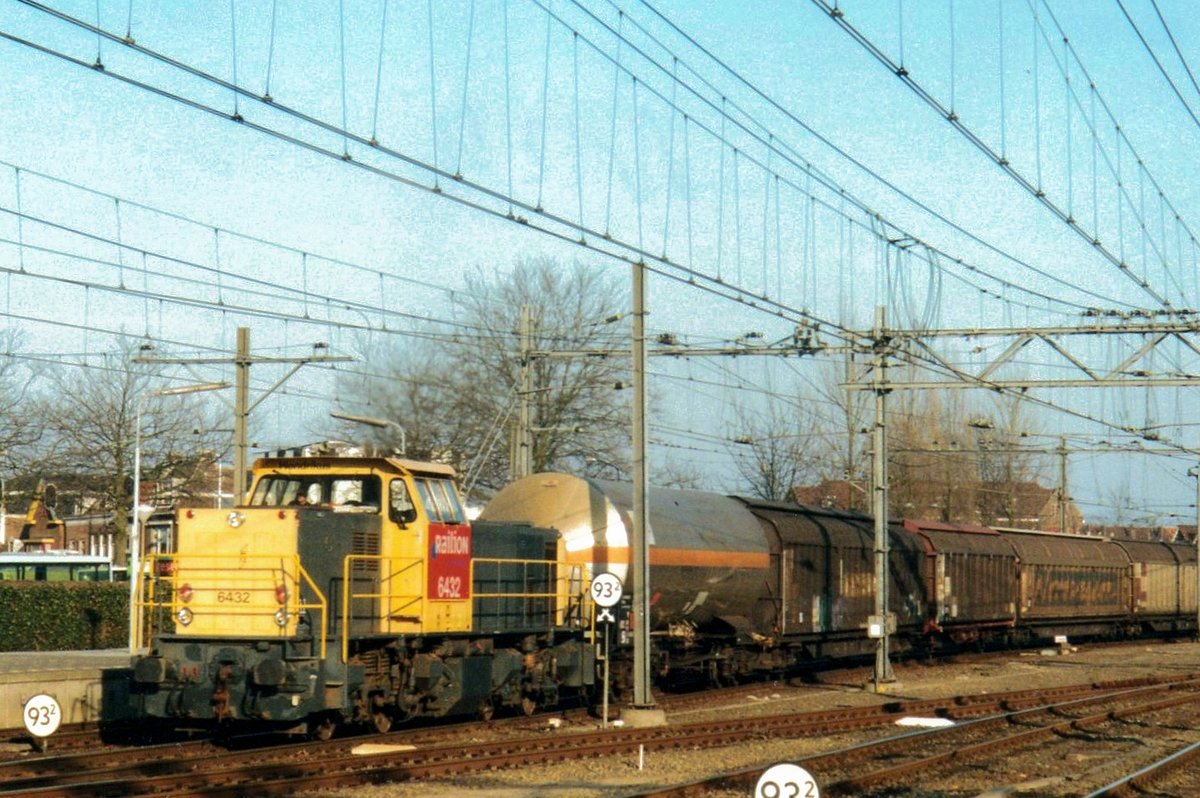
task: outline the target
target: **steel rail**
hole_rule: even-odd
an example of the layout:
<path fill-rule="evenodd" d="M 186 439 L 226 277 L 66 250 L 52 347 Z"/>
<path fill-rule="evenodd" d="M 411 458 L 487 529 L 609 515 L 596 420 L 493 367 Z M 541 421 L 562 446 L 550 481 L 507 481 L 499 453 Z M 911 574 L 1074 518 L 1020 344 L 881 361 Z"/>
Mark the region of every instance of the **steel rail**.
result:
<path fill-rule="evenodd" d="M 1151 786 L 1181 767 L 1192 763 L 1200 757 L 1200 742 L 1190 744 L 1176 752 L 1118 780 L 1087 794 L 1084 798 L 1119 798 L 1146 794 Z"/>

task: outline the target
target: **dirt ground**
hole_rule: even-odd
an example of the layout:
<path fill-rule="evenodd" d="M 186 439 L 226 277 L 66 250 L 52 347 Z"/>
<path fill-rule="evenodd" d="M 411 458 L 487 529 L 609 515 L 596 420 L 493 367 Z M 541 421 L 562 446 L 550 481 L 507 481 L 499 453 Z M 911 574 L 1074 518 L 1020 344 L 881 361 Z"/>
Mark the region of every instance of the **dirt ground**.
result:
<path fill-rule="evenodd" d="M 746 717 L 869 705 L 904 698 L 921 699 L 990 692 L 1000 692 L 1143 677 L 1200 673 L 1200 643 L 1183 642 L 1098 646 L 1079 645 L 1063 652 L 1055 648 L 930 665 L 899 662 L 894 669 L 897 680 L 883 696 L 863 689 L 871 670 L 846 671 L 827 674 L 817 683 L 800 686 L 771 683 L 732 704 L 668 712 L 668 722 L 684 723 L 731 716 Z M 753 745 L 685 752 L 648 752 L 640 767 L 636 757 L 617 757 L 485 773 L 456 779 L 374 786 L 310 794 L 327 798 L 411 798 L 438 795 L 468 796 L 472 798 L 616 798 L 652 786 L 665 786 L 740 768 L 769 765 L 844 746 L 857 738 L 843 735 L 808 739 L 756 741 Z M 584 727 L 578 724 L 573 728 L 547 729 L 546 734 L 569 734 Z"/>

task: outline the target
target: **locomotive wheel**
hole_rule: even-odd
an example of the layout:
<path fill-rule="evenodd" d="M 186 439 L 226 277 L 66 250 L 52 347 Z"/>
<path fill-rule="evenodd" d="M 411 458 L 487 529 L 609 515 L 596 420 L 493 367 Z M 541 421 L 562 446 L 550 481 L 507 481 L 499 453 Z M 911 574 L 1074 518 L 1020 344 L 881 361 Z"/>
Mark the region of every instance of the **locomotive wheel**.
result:
<path fill-rule="evenodd" d="M 331 739 L 334 735 L 338 726 L 337 718 L 331 713 L 328 713 L 313 717 L 309 723 L 309 733 L 313 740 L 327 741 Z"/>
<path fill-rule="evenodd" d="M 376 731 L 382 734 L 387 733 L 391 729 L 393 721 L 391 715 L 384 711 L 376 711 L 371 714 L 372 724 Z"/>

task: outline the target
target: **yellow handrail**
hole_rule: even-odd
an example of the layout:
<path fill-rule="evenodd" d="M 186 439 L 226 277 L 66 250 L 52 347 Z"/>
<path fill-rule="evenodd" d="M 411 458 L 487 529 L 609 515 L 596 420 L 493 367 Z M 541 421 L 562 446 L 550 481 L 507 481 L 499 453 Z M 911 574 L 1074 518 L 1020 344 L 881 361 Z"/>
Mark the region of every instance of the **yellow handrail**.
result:
<path fill-rule="evenodd" d="M 586 589 L 572 590 L 572 583 L 578 579 L 577 575 L 571 573 L 564 562 L 557 560 L 537 560 L 513 558 L 476 558 L 471 561 L 470 579 L 473 599 L 504 599 L 508 598 L 543 599 L 551 602 L 553 609 L 546 614 L 553 616 L 555 625 L 562 626 L 569 624 L 574 606 L 579 608 L 578 617 L 581 623 L 585 617 L 584 610 L 591 593 Z M 497 565 L 496 583 L 516 581 L 528 585 L 531 568 L 544 568 L 547 575 L 553 574 L 552 578 L 539 579 L 540 574 L 534 574 L 534 581 L 545 582 L 545 589 L 520 591 L 498 590 L 491 592 L 479 588 L 485 580 L 476 574 L 476 569 L 482 565 Z M 511 574 L 502 577 L 500 567 L 505 565 L 521 566 L 521 574 L 514 580 Z"/>
<path fill-rule="evenodd" d="M 319 645 L 320 657 L 325 658 L 328 632 L 328 600 L 301 564 L 297 554 L 239 554 L 235 564 L 227 554 L 151 554 L 143 562 L 143 568 L 134 577 L 139 581 L 135 589 L 136 602 L 131 614 L 138 627 L 140 645 L 147 645 L 154 632 L 155 620 L 152 613 L 146 613 L 146 625 L 142 623 L 142 610 L 168 610 L 173 620 L 180 609 L 185 607 L 193 611 L 219 608 L 222 615 L 252 617 L 264 615 L 264 602 L 246 601 L 245 606 L 195 599 L 184 602 L 179 595 L 180 584 L 186 584 L 197 594 L 224 591 L 220 583 L 237 573 L 246 574 L 270 573 L 269 587 L 247 587 L 240 585 L 230 592 L 257 594 L 276 590 L 276 585 L 283 584 L 285 595 L 282 607 L 291 619 L 298 617 L 301 611 L 316 610 L 320 616 Z M 307 602 L 301 600 L 302 587 L 307 588 L 316 600 Z M 267 607 L 278 612 L 278 607 Z"/>
<path fill-rule="evenodd" d="M 420 569 L 424 562 L 422 558 L 400 558 L 381 555 L 355 555 L 345 556 L 343 564 L 341 627 L 340 626 L 342 663 L 348 661 L 352 601 L 364 599 L 384 599 L 387 607 L 371 620 L 380 621 L 395 615 L 398 610 L 392 609 L 392 605 L 398 600 L 402 601 L 401 610 L 416 606 L 415 616 L 420 631 L 423 615 L 420 606 L 424 600 L 420 592 L 394 592 L 388 588 L 405 576 L 413 576 L 412 570 L 417 568 L 416 585 L 421 586 Z M 379 592 L 356 592 L 352 591 L 353 567 L 356 563 L 373 563 L 380 566 L 374 574 L 366 577 L 373 578 Z M 393 570 L 393 563 L 400 563 L 399 567 Z"/>

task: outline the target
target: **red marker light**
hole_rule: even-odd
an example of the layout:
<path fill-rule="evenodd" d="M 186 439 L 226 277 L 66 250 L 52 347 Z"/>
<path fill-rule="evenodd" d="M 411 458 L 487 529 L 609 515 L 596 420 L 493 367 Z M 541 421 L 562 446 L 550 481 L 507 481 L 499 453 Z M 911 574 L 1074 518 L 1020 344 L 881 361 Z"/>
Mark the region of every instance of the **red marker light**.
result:
<path fill-rule="evenodd" d="M 283 605 L 286 603 L 288 595 L 286 586 L 283 584 L 278 584 L 275 588 L 275 597 L 278 604 Z"/>
<path fill-rule="evenodd" d="M 189 584 L 183 584 L 178 590 L 178 598 L 184 603 L 189 603 L 195 593 Z"/>

